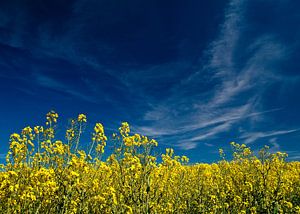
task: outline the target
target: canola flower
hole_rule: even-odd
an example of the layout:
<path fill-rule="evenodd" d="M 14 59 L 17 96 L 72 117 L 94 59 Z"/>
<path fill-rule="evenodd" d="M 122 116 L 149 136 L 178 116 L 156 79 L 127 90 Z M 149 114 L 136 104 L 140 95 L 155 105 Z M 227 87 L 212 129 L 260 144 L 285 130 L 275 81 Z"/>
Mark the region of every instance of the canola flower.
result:
<path fill-rule="evenodd" d="M 122 123 L 118 133 L 114 133 L 112 138 L 108 138 L 105 133 L 104 126 L 100 123 L 95 123 L 89 147 L 86 151 L 79 149 L 80 139 L 84 132 L 87 121 L 86 115 L 80 113 L 76 120 L 70 120 L 70 126 L 66 131 L 65 140 L 56 139 L 55 135 L 58 117 L 57 112 L 51 111 L 46 116 L 46 126 L 25 127 L 20 133 L 14 133 L 10 136 L 9 145 L 9 150 L 6 157 L 6 165 L 1 165 L 0 178 L 0 213 L 128 213 L 252 213 L 300 213 L 300 162 L 285 162 L 287 154 L 279 152 L 273 154 L 269 152 L 269 147 L 264 147 L 256 157 L 250 148 L 243 144 L 231 143 L 233 150 L 233 159 L 227 161 L 223 149 L 219 150 L 221 159 L 218 163 L 208 164 L 203 163 L 189 164 L 189 158 L 185 156 L 177 156 L 172 148 L 168 148 L 164 154 L 158 155 L 154 150 L 158 145 L 157 141 L 136 133 L 132 134 L 128 122 Z M 107 145 L 113 147 L 113 151 L 106 160 L 102 160 Z M 161 161 L 157 161 L 160 155 Z"/>

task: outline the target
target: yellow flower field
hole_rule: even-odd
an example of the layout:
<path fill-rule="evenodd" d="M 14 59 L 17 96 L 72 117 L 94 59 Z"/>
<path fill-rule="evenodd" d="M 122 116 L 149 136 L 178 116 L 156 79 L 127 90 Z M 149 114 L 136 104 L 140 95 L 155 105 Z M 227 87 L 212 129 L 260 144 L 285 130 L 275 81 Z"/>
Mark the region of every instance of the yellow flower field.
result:
<path fill-rule="evenodd" d="M 58 114 L 51 110 L 46 117 L 47 121 L 45 126 L 25 127 L 20 134 L 15 133 L 10 136 L 9 151 L 6 158 L 6 164 L 1 166 L 0 177 L 0 213 L 159 213 L 300 213 L 300 162 L 285 162 L 286 154 L 282 153 L 270 154 L 267 146 L 260 150 L 259 154 L 255 156 L 249 148 L 232 142 L 234 160 L 226 161 L 222 150 L 220 150 L 221 162 L 210 164 L 189 164 L 187 156 L 176 156 L 171 148 L 166 150 L 165 154 L 160 155 L 161 161 L 155 151 L 157 142 L 139 134 L 131 134 L 128 123 L 122 123 L 118 131 L 108 140 L 103 127 L 100 123 L 95 124 L 89 147 L 85 150 L 79 150 L 81 144 L 80 140 L 88 120 L 84 114 L 80 114 L 77 118 L 71 121 L 65 135 L 65 140 L 56 139 L 55 134 L 57 127 Z M 105 161 L 103 156 L 108 142 L 114 151 Z"/>

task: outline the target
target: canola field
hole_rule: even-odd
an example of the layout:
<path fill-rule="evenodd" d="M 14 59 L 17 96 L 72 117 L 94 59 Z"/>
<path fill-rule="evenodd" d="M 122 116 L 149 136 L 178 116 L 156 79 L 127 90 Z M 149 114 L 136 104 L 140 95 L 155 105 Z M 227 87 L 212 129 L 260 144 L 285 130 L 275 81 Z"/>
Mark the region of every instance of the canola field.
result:
<path fill-rule="evenodd" d="M 173 148 L 166 149 L 165 153 L 158 156 L 155 152 L 158 143 L 153 139 L 137 134 L 132 134 L 128 123 L 122 123 L 117 133 L 108 139 L 101 123 L 96 123 L 91 138 L 88 148 L 81 150 L 81 140 L 87 121 L 86 115 L 81 114 L 75 119 L 71 120 L 64 139 L 58 140 L 56 136 L 58 114 L 51 110 L 46 117 L 46 122 L 45 126 L 25 127 L 19 134 L 15 133 L 10 136 L 9 147 L 5 164 L 1 165 L 0 178 L 0 213 L 138 213 L 231 213 L 300 213 L 300 162 L 286 162 L 286 153 L 279 153 L 271 154 L 266 146 L 256 155 L 245 145 L 232 143 L 233 153 L 233 159 L 225 160 L 224 152 L 220 149 L 220 161 L 212 164 L 189 164 L 189 159 L 185 156 L 175 156 Z M 112 154 L 104 155 L 108 145 L 114 148 Z"/>

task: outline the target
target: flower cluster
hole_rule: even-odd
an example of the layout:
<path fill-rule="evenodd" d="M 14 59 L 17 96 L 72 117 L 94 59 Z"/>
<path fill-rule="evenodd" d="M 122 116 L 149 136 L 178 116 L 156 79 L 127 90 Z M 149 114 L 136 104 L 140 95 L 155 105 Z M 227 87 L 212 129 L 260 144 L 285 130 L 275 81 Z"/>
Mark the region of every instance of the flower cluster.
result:
<path fill-rule="evenodd" d="M 76 120 L 72 120 L 66 132 L 66 142 L 55 138 L 57 114 L 52 110 L 47 116 L 46 126 L 26 127 L 19 134 L 15 133 L 10 136 L 10 144 L 6 159 L 6 164 L 1 166 L 0 175 L 0 210 L 6 213 L 130 213 L 256 213 L 300 213 L 300 162 L 285 162 L 287 154 L 278 152 L 274 154 L 270 152 L 268 147 L 264 147 L 256 156 L 250 148 L 242 144 L 232 143 L 233 155 L 233 160 L 226 160 L 224 151 L 220 149 L 221 160 L 217 163 L 207 164 L 202 163 L 190 164 L 187 156 L 176 156 L 174 150 L 169 148 L 162 154 L 155 153 L 155 149 L 158 145 L 155 140 L 139 134 L 131 134 L 129 124 L 124 121 L 119 129 L 119 133 L 114 133 L 112 138 L 108 139 L 101 124 L 96 122 L 87 151 L 79 149 L 80 141 L 87 119 L 84 114 L 80 114 Z M 106 146 L 111 146 L 112 154 L 104 156 L 104 150 Z M 101 159 L 107 157 L 105 161 Z"/>

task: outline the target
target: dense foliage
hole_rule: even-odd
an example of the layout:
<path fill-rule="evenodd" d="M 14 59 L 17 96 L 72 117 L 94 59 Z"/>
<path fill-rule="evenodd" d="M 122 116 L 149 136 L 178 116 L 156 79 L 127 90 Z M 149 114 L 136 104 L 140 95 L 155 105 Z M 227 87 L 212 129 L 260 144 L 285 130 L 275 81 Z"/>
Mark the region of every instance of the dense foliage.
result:
<path fill-rule="evenodd" d="M 84 130 L 87 120 L 85 114 L 80 114 L 77 119 L 70 122 L 64 142 L 55 138 L 56 123 L 58 114 L 52 111 L 47 114 L 47 121 L 45 126 L 25 127 L 20 134 L 15 133 L 10 136 L 10 148 L 0 174 L 0 209 L 2 213 L 300 213 L 300 162 L 285 162 L 286 154 L 282 153 L 271 154 L 267 147 L 263 148 L 256 157 L 247 146 L 232 143 L 233 152 L 233 159 L 229 161 L 225 160 L 224 153 L 220 149 L 221 161 L 211 164 L 189 164 L 186 156 L 175 156 L 173 149 L 167 149 L 165 154 L 160 155 L 162 161 L 158 162 L 153 150 L 157 145 L 156 141 L 140 135 L 130 133 L 130 126 L 126 123 L 122 123 L 118 133 L 113 135 L 110 141 L 114 151 L 106 160 L 102 160 L 107 140 L 102 124 L 96 123 L 90 144 L 86 151 L 79 150 L 80 138 Z"/>

